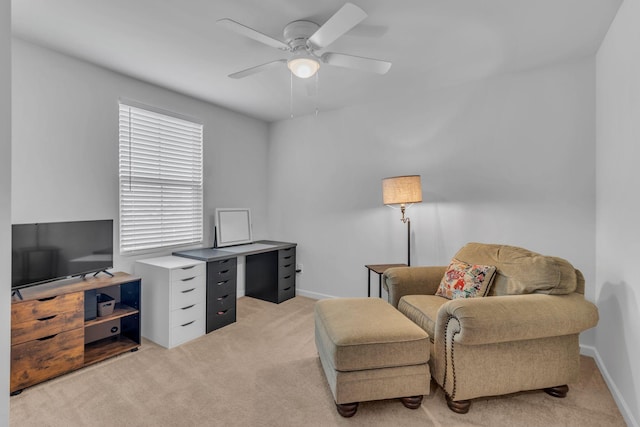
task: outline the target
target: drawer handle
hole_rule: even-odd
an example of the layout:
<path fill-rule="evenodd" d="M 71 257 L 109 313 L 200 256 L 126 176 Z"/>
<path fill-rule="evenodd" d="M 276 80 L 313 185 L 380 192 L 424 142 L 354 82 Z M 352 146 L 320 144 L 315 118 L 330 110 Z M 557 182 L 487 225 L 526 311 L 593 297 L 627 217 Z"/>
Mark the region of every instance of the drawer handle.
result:
<path fill-rule="evenodd" d="M 57 336 L 59 334 L 55 334 L 48 336 L 37 339 L 39 341 L 43 341 L 51 339 Z"/>
<path fill-rule="evenodd" d="M 228 308 L 227 310 L 219 311 L 216 313 L 219 315 L 223 315 L 227 313 L 228 312 Z"/>
<path fill-rule="evenodd" d="M 224 270 L 217 273 L 220 275 L 227 274 L 229 271 L 230 270 Z"/>
<path fill-rule="evenodd" d="M 194 275 L 193 277 L 182 279 L 183 282 L 186 282 L 194 279 L 195 277 Z"/>
<path fill-rule="evenodd" d="M 185 327 L 195 322 L 195 320 L 193 321 L 191 321 L 187 323 L 180 325 L 183 327 Z"/>
<path fill-rule="evenodd" d="M 184 270 L 188 270 L 191 269 L 195 267 L 195 265 L 191 266 L 183 267 L 180 269 Z"/>
<path fill-rule="evenodd" d="M 222 260 L 217 263 L 221 264 L 225 264 L 229 262 L 229 259 L 224 259 L 226 260 Z"/>
<path fill-rule="evenodd" d="M 50 316 L 36 319 L 39 321 L 45 321 L 50 320 L 58 316 L 56 315 L 52 315 Z"/>
<path fill-rule="evenodd" d="M 217 282 L 218 287 L 219 286 L 223 285 L 229 281 L 219 281 L 221 282 Z"/>
<path fill-rule="evenodd" d="M 180 292 L 184 293 L 188 293 L 193 291 L 197 288 L 193 288 L 186 290 Z"/>
<path fill-rule="evenodd" d="M 42 302 L 46 301 L 49 301 L 54 299 L 58 297 L 56 296 L 51 296 L 53 297 L 48 297 L 40 299 L 37 300 Z"/>
<path fill-rule="evenodd" d="M 291 285 L 290 287 L 288 287 L 284 289 L 283 290 L 283 291 L 287 291 L 291 289 Z"/>
<path fill-rule="evenodd" d="M 291 275 L 287 275 L 289 276 L 285 276 L 284 279 L 288 279 L 291 278 Z"/>
<path fill-rule="evenodd" d="M 291 267 L 292 264 L 288 264 L 283 266 L 285 267 L 283 268 L 287 268 Z"/>
<path fill-rule="evenodd" d="M 289 259 L 293 256 L 290 255 L 283 258 L 287 260 Z"/>
<path fill-rule="evenodd" d="M 224 299 L 228 298 L 229 295 L 223 295 L 225 296 L 218 297 L 217 300 L 220 301 L 224 300 Z"/>
<path fill-rule="evenodd" d="M 282 249 L 282 251 L 290 251 L 294 248 L 285 248 L 287 249 Z"/>
<path fill-rule="evenodd" d="M 194 304 L 181 308 L 181 310 L 187 310 L 192 308 L 196 305 Z"/>

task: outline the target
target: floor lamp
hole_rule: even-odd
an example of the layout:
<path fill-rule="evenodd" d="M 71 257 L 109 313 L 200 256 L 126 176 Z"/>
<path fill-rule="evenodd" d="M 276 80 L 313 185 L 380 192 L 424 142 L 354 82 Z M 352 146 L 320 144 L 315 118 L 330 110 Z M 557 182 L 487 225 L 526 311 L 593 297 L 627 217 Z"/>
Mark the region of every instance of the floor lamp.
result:
<path fill-rule="evenodd" d="M 421 180 L 420 175 L 409 175 L 405 176 L 400 176 L 384 178 L 382 182 L 383 198 L 384 205 L 392 205 L 399 204 L 402 215 L 401 221 L 407 224 L 407 265 L 411 266 L 411 257 L 410 220 L 405 214 L 406 204 L 422 202 Z"/>

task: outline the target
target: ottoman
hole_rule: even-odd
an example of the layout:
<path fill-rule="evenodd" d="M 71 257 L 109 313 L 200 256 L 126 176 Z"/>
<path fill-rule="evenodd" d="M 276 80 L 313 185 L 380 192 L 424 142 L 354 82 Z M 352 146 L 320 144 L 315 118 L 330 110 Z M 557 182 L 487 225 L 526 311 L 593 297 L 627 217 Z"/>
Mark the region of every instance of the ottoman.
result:
<path fill-rule="evenodd" d="M 405 406 L 412 409 L 419 408 L 424 395 L 430 394 L 430 373 L 428 363 L 430 352 L 430 343 L 428 334 L 384 300 L 365 298 L 320 299 L 314 306 L 315 340 L 321 363 L 335 401 L 338 413 L 344 417 L 350 417 L 356 413 L 360 401 L 400 398 Z"/>

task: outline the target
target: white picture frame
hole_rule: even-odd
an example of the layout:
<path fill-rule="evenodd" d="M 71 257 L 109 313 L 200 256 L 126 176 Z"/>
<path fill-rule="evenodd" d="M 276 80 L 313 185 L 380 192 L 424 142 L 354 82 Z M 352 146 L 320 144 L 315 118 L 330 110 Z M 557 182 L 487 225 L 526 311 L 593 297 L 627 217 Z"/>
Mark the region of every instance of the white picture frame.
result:
<path fill-rule="evenodd" d="M 249 208 L 217 208 L 215 212 L 215 222 L 217 247 L 223 247 L 251 243 L 253 242 L 252 233 L 251 212 Z"/>

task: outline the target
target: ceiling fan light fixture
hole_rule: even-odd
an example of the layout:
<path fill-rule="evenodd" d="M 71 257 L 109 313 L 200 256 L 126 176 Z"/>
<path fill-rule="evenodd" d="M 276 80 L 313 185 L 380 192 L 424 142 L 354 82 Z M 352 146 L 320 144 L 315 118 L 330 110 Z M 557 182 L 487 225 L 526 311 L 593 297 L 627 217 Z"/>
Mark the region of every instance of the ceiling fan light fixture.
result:
<path fill-rule="evenodd" d="M 314 76 L 320 67 L 319 61 L 312 57 L 304 56 L 299 56 L 291 59 L 287 62 L 287 66 L 293 74 L 297 77 L 305 79 Z"/>

